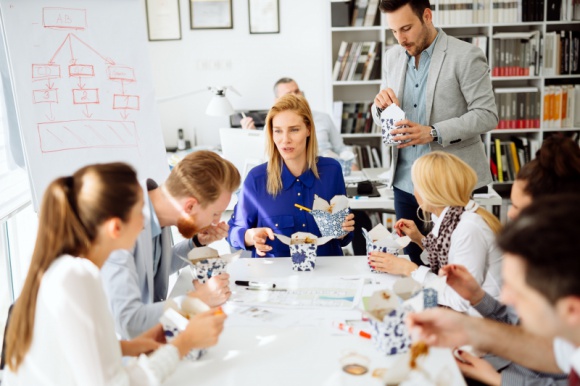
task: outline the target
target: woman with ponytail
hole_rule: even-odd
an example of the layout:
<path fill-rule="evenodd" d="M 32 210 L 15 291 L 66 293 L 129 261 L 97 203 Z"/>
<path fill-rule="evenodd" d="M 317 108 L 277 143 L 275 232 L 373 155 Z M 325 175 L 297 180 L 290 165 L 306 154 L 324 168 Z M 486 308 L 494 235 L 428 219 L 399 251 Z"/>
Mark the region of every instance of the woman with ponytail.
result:
<path fill-rule="evenodd" d="M 174 370 L 180 358 L 192 349 L 205 347 L 215 344 L 225 318 L 210 311 L 192 318 L 186 330 L 170 344 L 165 345 L 160 324 L 132 342 L 119 343 L 115 334 L 113 319 L 108 308 L 101 282 L 99 270 L 113 250 L 132 248 L 143 226 L 143 195 L 134 170 L 123 162 L 85 166 L 72 176 L 59 178 L 48 186 L 40 206 L 38 234 L 27 277 L 21 293 L 14 306 L 6 336 L 6 364 L 4 380 L 7 385 L 140 385 L 159 384 Z M 137 354 L 154 350 L 149 357 L 143 355 L 123 366 L 122 355 Z"/>
<path fill-rule="evenodd" d="M 409 260 L 398 258 L 388 253 L 372 252 L 369 258 L 371 263 L 377 270 L 394 274 L 410 276 L 424 285 L 428 284 L 436 279 L 440 268 L 448 264 L 457 264 L 464 265 L 482 287 L 495 298 L 499 297 L 501 285 L 501 253 L 494 240 L 502 227 L 497 218 L 469 198 L 477 182 L 477 175 L 470 166 L 456 156 L 445 152 L 435 151 L 418 158 L 413 165 L 411 173 L 415 191 L 415 196 L 423 212 L 431 213 L 434 219 L 432 231 L 426 236 L 422 235 L 413 221 L 404 219 L 397 220 L 395 227 L 399 234 L 405 234 L 424 250 L 422 257 L 426 257 L 430 267 L 418 266 Z M 438 294 L 438 303 L 462 312 L 468 311 L 470 307 L 469 303 L 446 284 Z"/>

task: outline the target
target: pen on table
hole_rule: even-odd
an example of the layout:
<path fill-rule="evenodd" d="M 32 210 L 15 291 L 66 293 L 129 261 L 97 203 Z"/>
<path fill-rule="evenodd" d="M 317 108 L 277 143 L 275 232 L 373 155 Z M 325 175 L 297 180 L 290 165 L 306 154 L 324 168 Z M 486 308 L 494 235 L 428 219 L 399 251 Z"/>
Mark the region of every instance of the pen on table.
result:
<path fill-rule="evenodd" d="M 353 198 L 356 200 L 366 200 L 370 198 L 367 196 L 354 196 Z"/>
<path fill-rule="evenodd" d="M 245 120 L 246 116 L 244 112 L 241 112 L 242 117 L 243 117 Z"/>
<path fill-rule="evenodd" d="M 267 288 L 276 288 L 276 284 L 272 283 L 265 283 L 253 281 L 236 280 L 234 285 L 250 287 Z"/>
<path fill-rule="evenodd" d="M 302 210 L 309 212 L 311 212 L 311 209 L 308 208 L 298 204 L 294 204 L 294 206 Z"/>
<path fill-rule="evenodd" d="M 260 291 L 287 291 L 287 289 L 275 288 L 257 287 L 246 287 L 245 290 Z"/>
<path fill-rule="evenodd" d="M 354 328 L 353 326 L 349 326 L 344 323 L 338 322 L 333 322 L 333 325 L 339 329 L 343 331 L 347 332 L 351 334 L 357 335 L 366 339 L 371 339 L 371 334 L 365 331 L 358 329 Z"/>

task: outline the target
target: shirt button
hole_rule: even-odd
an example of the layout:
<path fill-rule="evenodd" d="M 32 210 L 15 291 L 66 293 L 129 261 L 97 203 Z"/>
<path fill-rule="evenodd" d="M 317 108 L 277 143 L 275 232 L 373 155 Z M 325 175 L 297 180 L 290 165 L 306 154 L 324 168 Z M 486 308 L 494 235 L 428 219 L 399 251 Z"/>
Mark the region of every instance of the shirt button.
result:
<path fill-rule="evenodd" d="M 276 227 L 278 227 L 278 224 L 275 224 Z"/>
<path fill-rule="evenodd" d="M 305 225 L 307 224 L 303 224 L 303 227 L 307 226 Z"/>
<path fill-rule="evenodd" d="M 296 181 L 299 181 L 298 177 Z"/>
<path fill-rule="evenodd" d="M 420 85 L 417 84 L 414 86 L 418 87 Z"/>
<path fill-rule="evenodd" d="M 298 193 L 298 196 L 302 195 L 300 194 L 302 193 Z"/>
<path fill-rule="evenodd" d="M 417 106 L 417 104 L 414 104 L 415 109 Z"/>

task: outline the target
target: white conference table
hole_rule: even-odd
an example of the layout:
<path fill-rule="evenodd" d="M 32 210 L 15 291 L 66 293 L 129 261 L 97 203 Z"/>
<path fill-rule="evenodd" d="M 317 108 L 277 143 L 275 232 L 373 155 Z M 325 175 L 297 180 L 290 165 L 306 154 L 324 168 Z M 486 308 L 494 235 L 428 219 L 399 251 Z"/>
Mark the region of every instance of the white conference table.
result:
<path fill-rule="evenodd" d="M 391 367 L 399 356 L 386 356 L 374 348 L 371 340 L 343 332 L 333 326 L 331 322 L 358 319 L 363 326 L 368 323 L 361 321 L 361 314 L 356 308 L 348 310 L 266 308 L 276 315 L 286 315 L 286 319 L 274 321 L 248 321 L 244 313 L 249 307 L 229 302 L 225 305 L 224 309 L 228 315 L 224 330 L 217 345 L 208 349 L 207 353 L 197 362 L 182 361 L 176 371 L 166 382 L 167 386 L 190 384 L 225 386 L 230 385 L 267 386 L 378 385 L 382 383 L 371 375 L 374 369 Z M 234 291 L 243 291 L 245 287 L 238 287 L 233 284 L 235 280 L 250 280 L 273 281 L 314 279 L 320 281 L 330 278 L 349 280 L 360 277 L 371 283 L 363 285 L 363 295 L 367 295 L 378 289 L 390 288 L 398 277 L 391 275 L 370 273 L 365 256 L 318 257 L 315 270 L 311 272 L 297 272 L 292 270 L 290 258 L 240 258 L 228 267 L 231 286 Z M 437 376 L 447 386 L 466 385 L 449 350 L 431 348 L 429 356 L 425 359 L 423 368 Z M 369 359 L 369 372 L 360 376 L 348 375 L 341 370 L 340 360 L 346 352 L 355 352 Z M 181 273 L 170 296 L 176 296 L 192 289 L 190 270 L 186 268 Z"/>

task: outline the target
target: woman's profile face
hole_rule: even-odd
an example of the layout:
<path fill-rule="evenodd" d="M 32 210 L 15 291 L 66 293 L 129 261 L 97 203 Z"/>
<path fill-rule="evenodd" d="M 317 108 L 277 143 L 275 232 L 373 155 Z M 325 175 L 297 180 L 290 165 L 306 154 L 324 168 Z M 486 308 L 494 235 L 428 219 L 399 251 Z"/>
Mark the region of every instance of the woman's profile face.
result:
<path fill-rule="evenodd" d="M 273 140 L 281 156 L 286 163 L 290 161 L 306 161 L 306 153 L 307 139 L 310 135 L 310 131 L 307 127 L 302 117 L 293 111 L 288 110 L 278 113 L 272 120 L 272 131 Z"/>

